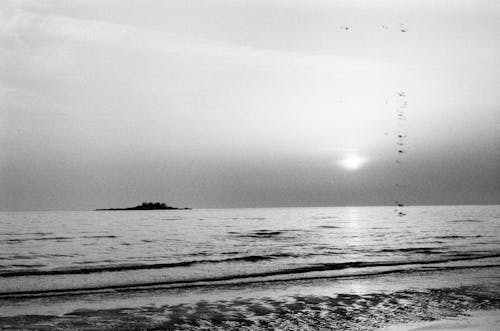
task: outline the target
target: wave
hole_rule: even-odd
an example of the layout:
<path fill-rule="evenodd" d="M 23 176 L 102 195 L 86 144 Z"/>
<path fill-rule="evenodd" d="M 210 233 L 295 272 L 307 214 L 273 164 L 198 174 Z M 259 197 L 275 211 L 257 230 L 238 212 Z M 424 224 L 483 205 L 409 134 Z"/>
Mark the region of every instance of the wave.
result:
<path fill-rule="evenodd" d="M 107 272 L 116 272 L 146 270 L 163 269 L 182 267 L 187 267 L 199 264 L 226 263 L 235 262 L 251 262 L 269 261 L 279 258 L 298 257 L 297 255 L 285 253 L 260 256 L 262 255 L 255 255 L 212 260 L 194 260 L 168 263 L 148 264 L 129 264 L 106 266 L 96 266 L 84 268 L 41 270 L 23 270 L 0 272 L 0 278 L 9 278 L 27 276 L 75 275 L 82 274 L 89 274 Z M 452 257 L 430 260 L 400 261 L 355 261 L 335 263 L 321 263 L 291 268 L 286 268 L 274 271 L 269 271 L 261 273 L 250 273 L 239 276 L 229 276 L 232 277 L 258 277 L 289 274 L 294 274 L 311 272 L 340 270 L 350 268 L 387 267 L 421 264 L 431 264 L 492 258 L 500 257 L 500 252 L 494 254 L 472 255 L 456 255 Z"/>
<path fill-rule="evenodd" d="M 261 230 L 260 230 L 246 233 L 233 232 L 235 231 L 228 232 L 229 234 L 234 235 L 241 238 L 269 238 L 273 237 L 278 236 L 284 233 L 284 231 Z"/>
<path fill-rule="evenodd" d="M 6 239 L 0 240 L 0 243 L 8 243 L 6 244 L 20 243 L 30 241 L 63 241 L 72 240 L 80 238 L 85 239 L 98 239 L 109 238 L 107 239 L 117 238 L 117 236 L 113 235 L 83 235 L 85 236 L 75 237 L 66 237 L 62 236 L 50 237 L 40 237 L 20 238 Z M 40 233 L 31 233 L 34 234 L 44 235 L 48 234 L 47 232 L 46 234 Z"/>
<path fill-rule="evenodd" d="M 445 235 L 441 236 L 436 236 L 432 238 L 441 239 L 459 239 L 476 238 L 481 238 L 486 236 L 480 235 L 469 235 L 471 236 L 463 235 Z"/>
<path fill-rule="evenodd" d="M 14 243 L 19 243 L 29 241 L 51 241 L 53 240 L 58 241 L 65 240 L 69 240 L 76 239 L 73 237 L 65 237 L 60 236 L 56 237 L 51 237 L 31 238 L 20 238 L 8 239 L 0 240 L 0 243 L 9 243 L 7 244 Z"/>
<path fill-rule="evenodd" d="M 384 249 L 378 250 L 378 252 L 385 253 L 408 253 L 427 254 L 433 254 L 440 253 L 443 251 L 441 250 L 436 248 L 430 247 L 416 247 L 414 248 L 409 248 L 389 249 Z"/>
<path fill-rule="evenodd" d="M 470 219 L 461 219 L 457 220 L 452 220 L 449 222 L 459 223 L 476 222 L 483 222 L 482 220 Z"/>
<path fill-rule="evenodd" d="M 55 233 L 50 232 L 29 232 L 25 233 L 11 232 L 3 232 L 5 233 L 0 233 L 1 236 L 13 236 L 30 235 L 51 235 Z"/>
<path fill-rule="evenodd" d="M 117 236 L 113 235 L 84 235 L 86 236 L 82 236 L 79 238 L 84 238 L 88 239 L 95 238 L 117 238 Z"/>
<path fill-rule="evenodd" d="M 391 274 L 437 272 L 441 271 L 467 269 L 490 268 L 500 268 L 500 264 L 493 264 L 488 264 L 465 265 L 451 266 L 441 266 L 429 267 L 418 269 L 397 269 L 368 271 L 352 274 L 330 275 L 326 274 L 308 275 L 304 275 L 287 278 L 274 278 L 262 280 L 262 277 L 285 275 L 295 275 L 298 273 L 269 272 L 240 275 L 181 280 L 163 281 L 100 286 L 90 287 L 80 287 L 61 289 L 35 290 L 25 291 L 0 292 L 0 298 L 3 299 L 23 297 L 37 297 L 56 296 L 81 295 L 94 293 L 142 291 L 149 289 L 174 288 L 183 288 L 199 286 L 211 286 L 224 285 L 228 280 L 232 284 L 246 284 L 250 283 L 294 281 L 320 279 L 332 279 L 373 277 Z M 397 264 L 399 266 L 410 265 L 427 264 L 423 263 L 414 262 Z M 478 257 L 475 259 L 487 258 L 489 257 Z M 458 261 L 458 259 L 448 261 L 449 262 Z M 436 261 L 442 263 L 446 261 Z M 495 256 L 499 258 L 500 254 Z"/>
<path fill-rule="evenodd" d="M 42 267 L 46 267 L 46 265 L 44 264 L 12 264 L 9 266 L 14 267 L 22 267 L 27 268 Z"/>
<path fill-rule="evenodd" d="M 65 275 L 88 274 L 106 272 L 115 272 L 141 270 L 166 269 L 180 267 L 187 267 L 199 264 L 226 263 L 229 262 L 256 262 L 273 260 L 279 258 L 297 257 L 297 255 L 282 253 L 283 254 L 262 255 L 264 256 L 254 255 L 221 259 L 193 260 L 167 263 L 149 264 L 129 264 L 106 266 L 96 266 L 85 268 L 76 268 L 44 270 L 22 270 L 16 271 L 0 272 L 0 278 L 7 278 L 25 276 Z"/>

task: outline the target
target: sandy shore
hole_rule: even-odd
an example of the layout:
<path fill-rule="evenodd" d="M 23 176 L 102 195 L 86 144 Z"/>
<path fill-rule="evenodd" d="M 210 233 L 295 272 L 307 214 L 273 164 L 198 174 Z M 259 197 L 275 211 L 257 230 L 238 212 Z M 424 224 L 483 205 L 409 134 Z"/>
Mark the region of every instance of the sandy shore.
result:
<path fill-rule="evenodd" d="M 500 310 L 493 310 L 489 311 L 478 311 L 468 312 L 466 316 L 462 316 L 452 319 L 446 319 L 433 322 L 423 322 L 394 325 L 383 329 L 383 331 L 436 331 L 440 330 L 453 331 L 489 331 L 500 330 Z"/>
<path fill-rule="evenodd" d="M 138 291 L 115 291 L 68 294 L 53 296 L 0 298 L 0 330 L 177 330 L 389 330 L 498 330 L 498 319 L 500 307 L 500 287 L 499 268 L 470 269 L 385 275 L 344 279 L 327 279 L 229 284 L 161 289 L 145 288 Z"/>
<path fill-rule="evenodd" d="M 498 325 L 498 309 L 500 309 L 500 283 L 486 286 L 469 286 L 454 288 L 431 289 L 422 291 L 405 290 L 388 293 L 383 293 L 320 295 L 298 295 L 274 297 L 243 297 L 226 300 L 204 300 L 188 303 L 108 309 L 78 309 L 62 315 L 20 315 L 0 317 L 0 326 L 5 330 L 201 330 L 379 330 L 496 330 Z M 483 311 L 468 316 L 469 311 Z"/>

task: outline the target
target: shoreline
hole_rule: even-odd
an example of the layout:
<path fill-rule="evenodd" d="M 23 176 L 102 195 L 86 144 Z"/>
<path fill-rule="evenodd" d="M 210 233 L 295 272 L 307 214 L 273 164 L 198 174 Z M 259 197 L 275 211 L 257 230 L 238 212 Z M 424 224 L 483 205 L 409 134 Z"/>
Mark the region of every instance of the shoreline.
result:
<path fill-rule="evenodd" d="M 381 330 L 382 331 L 430 331 L 437 330 L 484 331 L 500 330 L 500 310 L 496 309 L 497 310 L 483 310 L 469 311 L 464 315 L 459 316 L 456 318 L 447 318 L 429 322 L 421 322 L 392 325 Z"/>
<path fill-rule="evenodd" d="M 448 271 L 407 275 L 390 275 L 352 279 L 336 280 L 322 279 L 318 280 L 287 281 L 275 283 L 236 284 L 220 286 L 177 289 L 146 289 L 140 293 L 100 293 L 78 296 L 1 300 L 0 304 L 4 309 L 0 322 L 1 328 L 43 330 L 196 330 L 200 329 L 221 330 L 260 330 L 264 329 L 309 330 L 325 329 L 342 330 L 436 330 L 427 327 L 461 325 L 468 321 L 468 314 L 479 311 L 490 315 L 500 309 L 500 279 L 493 270 L 478 269 L 476 270 Z M 473 317 L 473 322 L 477 324 L 482 321 L 480 317 Z"/>
<path fill-rule="evenodd" d="M 8 292 L 0 292 L 0 300 L 19 299 L 48 298 L 62 296 L 64 297 L 110 293 L 113 292 L 121 292 L 128 293 L 149 291 L 177 289 L 188 290 L 191 288 L 227 286 L 249 286 L 263 282 L 268 283 L 273 283 L 309 281 L 321 280 L 336 281 L 357 279 L 369 277 L 392 276 L 403 274 L 409 271 L 404 269 L 381 271 L 377 273 L 369 273 L 351 274 L 331 276 L 332 275 L 312 275 L 288 279 L 277 279 L 261 278 L 241 277 L 243 279 L 237 283 L 232 280 L 240 280 L 240 277 L 234 278 L 217 280 L 211 283 L 212 279 L 206 280 L 183 281 L 171 282 L 162 282 L 145 284 L 125 285 L 109 285 L 104 287 L 60 289 L 40 291 Z M 490 265 L 464 266 L 449 268 L 436 268 L 428 270 L 418 270 L 420 274 L 441 272 L 453 270 L 457 272 L 472 269 L 499 269 L 500 265 L 496 264 Z"/>
<path fill-rule="evenodd" d="M 275 298 L 268 297 L 210 301 L 202 300 L 192 303 L 184 303 L 159 306 L 144 306 L 133 308 L 95 309 L 77 309 L 59 316 L 51 315 L 19 315 L 0 318 L 0 324 L 4 329 L 67 330 L 79 329 L 122 330 L 195 330 L 201 329 L 222 330 L 259 330 L 264 329 L 315 330 L 323 328 L 337 330 L 437 330 L 446 329 L 450 326 L 474 325 L 480 327 L 497 323 L 498 319 L 492 318 L 500 309 L 499 282 L 495 288 L 473 286 L 422 291 L 399 291 L 388 294 L 380 293 L 370 293 L 362 295 L 339 293 L 335 297 L 320 295 L 298 295 Z M 490 316 L 483 320 L 480 316 Z M 479 328 L 467 330 L 486 330 Z"/>

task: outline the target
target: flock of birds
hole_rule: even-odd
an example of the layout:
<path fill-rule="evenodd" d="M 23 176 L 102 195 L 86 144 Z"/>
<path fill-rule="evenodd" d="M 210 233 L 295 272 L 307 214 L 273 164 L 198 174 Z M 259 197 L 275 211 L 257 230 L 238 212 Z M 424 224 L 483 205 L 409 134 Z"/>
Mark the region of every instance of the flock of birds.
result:
<path fill-rule="evenodd" d="M 405 113 L 408 103 L 406 99 L 406 92 L 397 92 L 398 98 L 398 106 L 396 110 L 397 119 L 399 123 L 399 129 L 397 133 L 397 137 L 396 141 L 397 151 L 396 164 L 401 167 L 403 155 L 407 150 L 406 145 L 407 134 L 405 125 L 406 117 L 406 113 Z M 405 205 L 397 200 L 395 202 L 396 206 L 395 211 L 397 215 L 401 217 L 406 215 L 401 209 Z M 397 187 L 399 195 L 402 195 L 406 189 L 406 185 L 402 185 L 396 182 L 395 186 Z"/>
<path fill-rule="evenodd" d="M 407 152 L 406 144 L 407 134 L 404 124 L 406 120 L 406 115 L 405 111 L 408 104 L 406 97 L 406 93 L 403 91 L 398 91 L 397 95 L 399 99 L 398 102 L 398 106 L 396 111 L 397 119 L 399 123 L 399 129 L 397 135 L 396 143 L 397 147 L 397 152 L 396 163 L 401 167 L 403 155 Z M 407 215 L 403 212 L 402 208 L 405 204 L 397 200 L 396 199 L 395 203 L 396 208 L 394 210 L 400 218 Z M 398 191 L 398 195 L 401 196 L 404 194 L 407 188 L 407 185 L 396 183 L 395 185 Z M 404 24 L 400 23 L 399 28 L 400 32 L 404 33 L 408 32 L 408 28 Z M 347 31 L 351 30 L 349 26 L 341 26 L 340 29 Z M 387 30 L 390 28 L 386 25 L 381 25 L 381 29 Z"/>
<path fill-rule="evenodd" d="M 403 24 L 400 24 L 399 29 L 401 30 L 399 31 L 404 33 L 408 31 L 407 27 Z M 350 28 L 349 26 L 341 26 L 340 28 L 347 31 L 351 29 Z M 382 29 L 388 30 L 390 28 L 386 25 L 381 25 Z"/>

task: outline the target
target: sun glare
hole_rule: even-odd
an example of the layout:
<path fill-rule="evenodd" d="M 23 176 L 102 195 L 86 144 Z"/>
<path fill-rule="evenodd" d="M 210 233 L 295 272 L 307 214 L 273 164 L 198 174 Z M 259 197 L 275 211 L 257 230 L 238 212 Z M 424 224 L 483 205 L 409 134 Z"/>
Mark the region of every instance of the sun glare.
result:
<path fill-rule="evenodd" d="M 355 155 L 349 155 L 344 158 L 338 161 L 338 164 L 345 169 L 350 171 L 354 171 L 359 169 L 366 163 L 366 159 L 362 157 Z"/>

